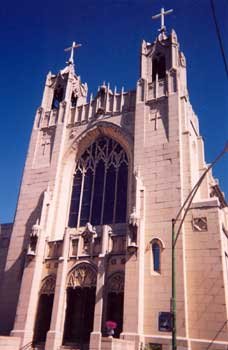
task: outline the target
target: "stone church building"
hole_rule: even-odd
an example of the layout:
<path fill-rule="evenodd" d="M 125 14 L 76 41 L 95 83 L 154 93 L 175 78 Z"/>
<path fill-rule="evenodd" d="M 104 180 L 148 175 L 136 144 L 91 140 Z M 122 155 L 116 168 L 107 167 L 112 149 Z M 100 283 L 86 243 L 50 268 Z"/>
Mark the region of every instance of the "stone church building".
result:
<path fill-rule="evenodd" d="M 84 350 L 116 350 L 171 349 L 170 310 L 172 271 L 172 220 L 177 214 L 189 193 L 208 166 L 204 158 L 204 142 L 199 130 L 199 123 L 190 103 L 187 88 L 185 55 L 181 52 L 176 32 L 167 33 L 163 27 L 153 43 L 142 42 L 140 56 L 140 73 L 134 91 L 118 91 L 105 84 L 99 87 L 97 95 L 89 98 L 87 84 L 82 82 L 74 67 L 73 50 L 77 45 L 73 44 L 67 66 L 56 74 L 48 73 L 41 104 L 36 112 L 13 225 L 2 225 L 0 257 L 0 350 L 32 349 L 49 350 L 77 349 Z M 176 263 L 176 317 L 177 349 L 210 350 L 228 350 L 228 225 L 227 204 L 216 180 L 209 171 L 198 190 L 188 211 L 175 247 Z M 167 312 L 167 319 L 161 324 L 162 312 Z"/>

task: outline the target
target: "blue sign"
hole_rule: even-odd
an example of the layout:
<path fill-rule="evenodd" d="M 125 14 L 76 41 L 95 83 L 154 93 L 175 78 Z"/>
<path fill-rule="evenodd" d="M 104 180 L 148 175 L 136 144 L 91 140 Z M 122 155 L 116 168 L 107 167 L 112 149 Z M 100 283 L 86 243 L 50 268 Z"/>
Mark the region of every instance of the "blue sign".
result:
<path fill-rule="evenodd" d="M 170 312 L 159 312 L 158 325 L 158 327 L 159 331 L 164 332 L 172 332 L 173 326 L 173 314 Z"/>

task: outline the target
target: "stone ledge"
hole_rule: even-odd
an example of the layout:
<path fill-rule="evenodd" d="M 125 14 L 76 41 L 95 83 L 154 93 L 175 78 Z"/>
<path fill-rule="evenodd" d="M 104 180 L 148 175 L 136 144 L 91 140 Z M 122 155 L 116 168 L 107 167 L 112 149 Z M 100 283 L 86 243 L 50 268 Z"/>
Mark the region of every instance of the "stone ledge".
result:
<path fill-rule="evenodd" d="M 204 208 L 207 207 L 205 208 L 212 207 L 217 207 L 215 208 L 219 207 L 219 200 L 216 198 L 209 198 L 207 199 L 200 200 L 196 202 L 194 202 L 192 203 L 190 209 Z"/>
<path fill-rule="evenodd" d="M 101 344 L 101 349 L 104 350 L 133 350 L 135 349 L 135 345 L 133 341 L 121 339 L 110 337 L 102 337 Z"/>
<path fill-rule="evenodd" d="M 19 337 L 1 336 L 0 337 L 0 350 L 19 350 L 20 348 L 20 343 L 21 339 Z"/>

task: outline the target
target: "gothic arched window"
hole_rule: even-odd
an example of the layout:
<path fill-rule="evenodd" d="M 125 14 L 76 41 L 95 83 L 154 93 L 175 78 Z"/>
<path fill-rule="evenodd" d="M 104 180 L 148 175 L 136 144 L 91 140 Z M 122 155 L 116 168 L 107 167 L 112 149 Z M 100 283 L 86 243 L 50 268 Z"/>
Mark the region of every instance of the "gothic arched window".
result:
<path fill-rule="evenodd" d="M 73 183 L 73 187 L 71 201 L 69 221 L 69 227 L 77 227 L 84 226 L 88 221 L 93 225 L 119 223 L 126 222 L 127 196 L 128 172 L 128 161 L 126 153 L 120 144 L 114 140 L 106 137 L 100 137 L 91 144 L 82 155 L 77 163 Z"/>
<path fill-rule="evenodd" d="M 164 79 L 166 75 L 166 64 L 165 57 L 162 55 L 158 54 L 153 60 L 152 67 L 152 81 L 155 81 L 156 79 L 156 74 L 158 77 L 158 79 Z"/>
<path fill-rule="evenodd" d="M 153 270 L 156 272 L 160 272 L 160 258 L 161 250 L 160 246 L 157 242 L 153 242 L 155 243 L 152 243 L 152 248 L 153 264 Z"/>

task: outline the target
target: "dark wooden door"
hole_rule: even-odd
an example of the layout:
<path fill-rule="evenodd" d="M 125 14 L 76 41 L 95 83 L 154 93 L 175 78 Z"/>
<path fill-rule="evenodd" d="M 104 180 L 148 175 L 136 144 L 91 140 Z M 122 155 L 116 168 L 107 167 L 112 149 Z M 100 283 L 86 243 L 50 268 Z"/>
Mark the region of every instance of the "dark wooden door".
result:
<path fill-rule="evenodd" d="M 123 327 L 123 307 L 124 297 L 124 293 L 120 292 L 121 293 L 110 292 L 109 294 L 108 292 L 107 303 L 107 312 L 106 321 L 114 321 L 117 323 L 117 327 L 114 332 L 114 337 L 119 337 Z"/>
<path fill-rule="evenodd" d="M 45 294 L 41 294 L 39 300 L 38 308 L 35 327 L 34 334 L 34 342 L 37 343 L 41 343 L 45 342 L 47 333 L 49 331 L 50 327 L 52 311 L 53 306 L 54 294 L 49 294 L 51 295 Z"/>
<path fill-rule="evenodd" d="M 95 304 L 95 297 L 96 287 L 84 287 L 86 288 L 77 287 L 76 289 L 68 288 L 67 293 L 67 306 L 65 322 L 64 337 L 64 344 L 78 344 L 82 348 L 84 344 L 89 344 L 90 334 L 93 329 L 94 310 Z"/>

